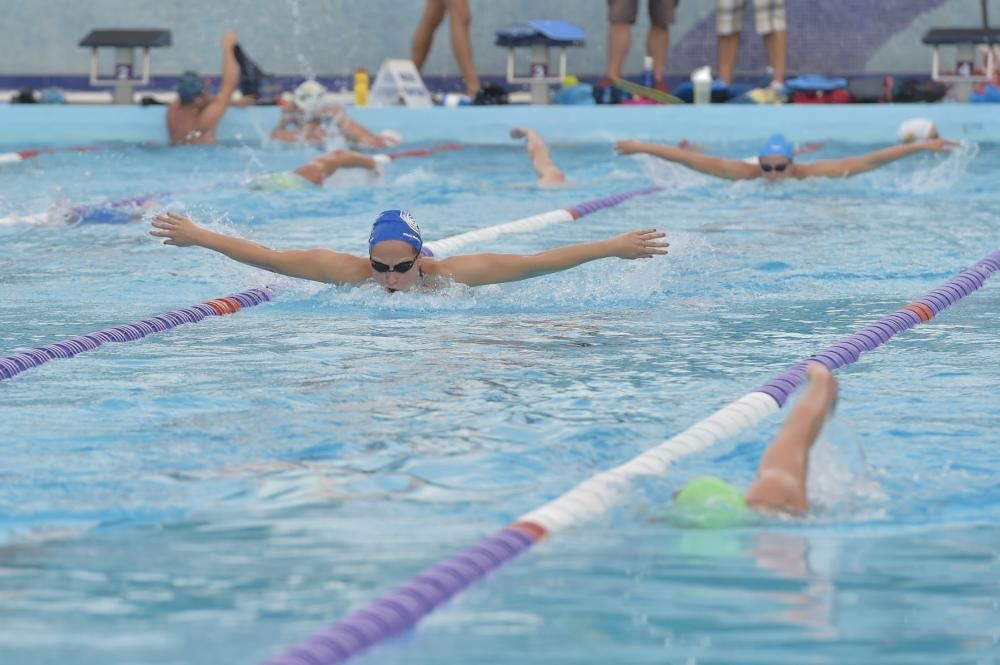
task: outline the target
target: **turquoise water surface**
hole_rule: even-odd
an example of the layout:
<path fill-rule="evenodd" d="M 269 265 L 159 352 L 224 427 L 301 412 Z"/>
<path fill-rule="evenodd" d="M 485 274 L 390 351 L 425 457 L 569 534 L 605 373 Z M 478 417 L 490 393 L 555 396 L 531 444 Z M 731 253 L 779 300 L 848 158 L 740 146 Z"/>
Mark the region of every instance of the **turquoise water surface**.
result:
<path fill-rule="evenodd" d="M 162 109 L 0 108 L 0 150 L 113 143 L 97 153 L 57 152 L 0 169 L 0 356 L 270 283 L 281 287 L 274 302 L 46 365 L 0 385 L 0 663 L 161 664 L 257 663 L 588 478 L 672 436 L 801 359 L 917 298 L 1000 246 L 1000 119 L 994 111 L 953 106 L 830 108 L 368 110 L 355 115 L 374 129 L 399 129 L 410 148 L 459 141 L 465 149 L 394 162 L 382 182 L 358 173 L 337 174 L 325 189 L 271 193 L 243 189 L 246 177 L 300 165 L 316 151 L 261 143 L 276 110 L 233 111 L 217 148 L 163 148 Z M 712 473 L 745 487 L 782 417 L 675 464 L 662 479 L 644 481 L 606 518 L 551 538 L 433 614 L 417 630 L 360 658 L 365 663 L 791 663 L 1000 663 L 1000 398 L 1000 290 L 996 278 L 962 302 L 841 370 L 838 414 L 812 455 L 810 518 L 718 533 L 676 530 L 655 517 L 675 489 L 693 476 Z M 372 286 L 338 288 L 270 275 L 198 248 L 165 247 L 147 235 L 148 223 L 67 226 L 60 213 L 71 207 L 154 192 L 173 192 L 154 207 L 184 212 L 212 228 L 276 247 L 324 246 L 363 255 L 370 222 L 382 208 L 409 208 L 431 240 L 654 184 L 666 190 L 569 223 L 467 249 L 524 253 L 656 226 L 669 234 L 671 255 L 647 261 L 608 260 L 517 284 L 391 295 Z M 928 114 L 964 146 L 951 155 L 919 155 L 851 180 L 795 182 L 778 187 L 716 181 L 652 159 L 614 157 L 612 140 L 632 136 L 671 144 L 686 138 L 715 153 L 744 158 L 776 128 L 798 141 L 828 141 L 811 159 L 852 155 L 889 144 L 900 119 Z M 505 137 L 511 125 L 536 126 L 572 182 L 566 189 L 537 190 L 523 146 Z"/>

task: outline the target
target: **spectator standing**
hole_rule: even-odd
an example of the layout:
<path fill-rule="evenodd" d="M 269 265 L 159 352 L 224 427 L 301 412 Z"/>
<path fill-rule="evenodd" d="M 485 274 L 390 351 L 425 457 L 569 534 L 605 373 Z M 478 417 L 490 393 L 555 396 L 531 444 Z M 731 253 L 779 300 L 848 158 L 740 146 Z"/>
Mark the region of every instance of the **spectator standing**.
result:
<path fill-rule="evenodd" d="M 464 81 L 466 93 L 469 97 L 475 97 L 480 88 L 480 84 L 473 60 L 469 31 L 471 20 L 468 0 L 426 0 L 424 10 L 413 36 L 411 51 L 411 58 L 418 71 L 422 72 L 424 64 L 431 48 L 435 31 L 444 19 L 445 13 L 449 14 L 451 45 L 453 54 Z"/>
<path fill-rule="evenodd" d="M 756 31 L 762 36 L 768 61 L 773 73 L 771 87 L 777 89 L 782 88 L 785 77 L 787 56 L 787 38 L 785 4 L 784 0 L 754 0 L 754 8 Z M 719 76 L 727 85 L 731 85 L 740 44 L 740 34 L 746 9 L 747 0 L 716 0 L 718 47 L 718 68 Z"/>
<path fill-rule="evenodd" d="M 610 86 L 615 78 L 621 78 L 621 70 L 630 47 L 631 29 L 637 19 L 639 0 L 608 0 L 608 19 L 609 23 L 608 42 L 607 76 L 598 85 L 597 95 L 603 97 L 605 89 L 611 89 L 608 99 L 599 98 L 598 102 L 605 101 L 617 103 L 620 92 Z M 664 76 L 669 46 L 669 25 L 675 22 L 676 8 L 679 0 L 647 0 L 650 25 L 646 45 L 646 52 L 653 62 L 653 86 L 657 89 L 666 92 L 670 91 L 664 82 Z"/>

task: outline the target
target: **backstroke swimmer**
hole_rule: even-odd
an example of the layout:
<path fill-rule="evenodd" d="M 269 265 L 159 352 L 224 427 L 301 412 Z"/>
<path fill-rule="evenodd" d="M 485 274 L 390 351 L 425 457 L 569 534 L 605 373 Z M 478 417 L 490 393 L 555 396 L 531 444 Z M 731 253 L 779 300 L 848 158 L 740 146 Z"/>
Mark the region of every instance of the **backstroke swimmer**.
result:
<path fill-rule="evenodd" d="M 373 223 L 369 239 L 369 257 L 362 257 L 327 249 L 275 250 L 250 241 L 221 234 L 201 227 L 185 216 L 175 213 L 164 213 L 153 219 L 150 234 L 165 239 L 163 244 L 181 246 L 200 246 L 220 253 L 236 261 L 288 276 L 336 285 L 357 284 L 373 281 L 390 292 L 403 291 L 413 288 L 440 288 L 452 282 L 473 286 L 519 281 L 573 268 L 587 262 L 612 257 L 627 259 L 650 258 L 668 253 L 665 233 L 652 229 L 629 232 L 606 240 L 569 245 L 529 255 L 483 253 L 437 259 L 427 255 L 419 228 L 411 215 L 404 210 L 385 210 Z"/>
<path fill-rule="evenodd" d="M 787 178 L 802 179 L 813 177 L 838 178 L 851 176 L 870 171 L 907 156 L 921 152 L 947 152 L 960 144 L 939 138 L 889 147 L 854 157 L 814 162 L 806 164 L 795 162 L 795 152 L 793 147 L 782 134 L 774 134 L 762 146 L 754 163 L 705 155 L 686 149 L 631 140 L 618 141 L 614 148 L 620 155 L 647 154 L 680 164 L 692 170 L 730 180 L 750 180 L 763 178 L 771 182 L 783 181 Z"/>

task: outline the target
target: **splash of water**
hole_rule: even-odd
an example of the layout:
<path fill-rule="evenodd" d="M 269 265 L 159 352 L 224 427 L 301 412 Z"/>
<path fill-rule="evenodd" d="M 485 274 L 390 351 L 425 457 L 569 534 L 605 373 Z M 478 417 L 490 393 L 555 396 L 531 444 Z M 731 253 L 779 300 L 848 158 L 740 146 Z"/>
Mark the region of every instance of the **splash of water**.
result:
<path fill-rule="evenodd" d="M 977 143 L 970 141 L 962 141 L 958 147 L 950 152 L 945 159 L 939 161 L 929 168 L 919 169 L 907 176 L 902 176 L 894 181 L 892 190 L 916 194 L 924 194 L 952 190 L 959 186 L 967 174 L 969 166 L 979 152 L 979 147 Z"/>
<path fill-rule="evenodd" d="M 302 27 L 302 22 L 300 6 L 298 0 L 285 0 L 288 6 L 293 20 L 293 38 L 290 43 L 297 44 L 305 43 Z M 301 71 L 307 79 L 316 79 L 316 72 L 300 49 L 296 54 Z"/>

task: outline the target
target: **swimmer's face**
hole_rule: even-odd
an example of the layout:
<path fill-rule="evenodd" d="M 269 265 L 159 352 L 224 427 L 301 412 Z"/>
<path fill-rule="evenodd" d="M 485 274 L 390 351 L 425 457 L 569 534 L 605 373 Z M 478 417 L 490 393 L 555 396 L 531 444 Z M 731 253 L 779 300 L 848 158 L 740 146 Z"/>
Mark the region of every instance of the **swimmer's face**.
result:
<path fill-rule="evenodd" d="M 390 292 L 401 291 L 410 288 L 419 277 L 419 267 L 423 258 L 409 243 L 398 240 L 386 240 L 375 245 L 370 252 L 370 257 L 373 277 L 378 284 Z"/>
<path fill-rule="evenodd" d="M 771 182 L 782 180 L 788 176 L 792 167 L 792 163 L 785 157 L 781 155 L 768 155 L 758 158 L 759 166 L 765 179 Z"/>

